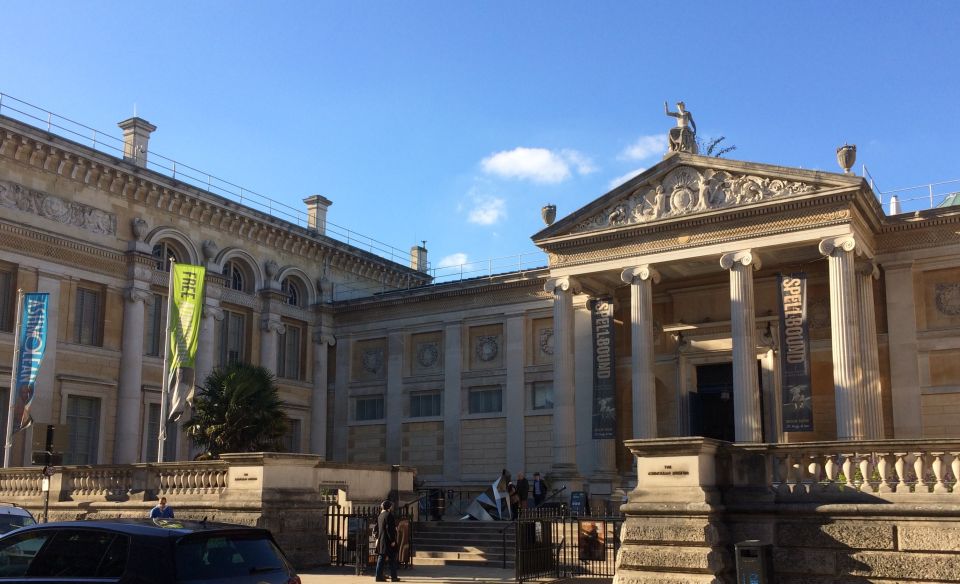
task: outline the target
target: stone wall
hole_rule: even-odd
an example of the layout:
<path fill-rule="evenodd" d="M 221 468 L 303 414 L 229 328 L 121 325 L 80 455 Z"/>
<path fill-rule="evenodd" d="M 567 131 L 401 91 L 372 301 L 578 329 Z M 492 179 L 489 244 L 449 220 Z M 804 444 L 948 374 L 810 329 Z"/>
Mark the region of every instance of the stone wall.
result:
<path fill-rule="evenodd" d="M 736 543 L 753 539 L 770 546 L 771 582 L 782 584 L 813 584 L 877 582 L 960 582 L 960 499 L 954 474 L 960 466 L 960 442 L 892 441 L 790 445 L 732 444 L 700 438 L 629 440 L 628 445 L 637 456 L 638 486 L 629 496 L 615 581 L 622 584 L 734 583 L 736 575 Z"/>

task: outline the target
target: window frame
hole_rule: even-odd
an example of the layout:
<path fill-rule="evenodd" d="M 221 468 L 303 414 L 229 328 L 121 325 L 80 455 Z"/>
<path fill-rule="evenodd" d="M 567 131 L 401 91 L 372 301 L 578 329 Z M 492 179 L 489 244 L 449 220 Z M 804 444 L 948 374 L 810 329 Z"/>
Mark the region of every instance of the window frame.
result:
<path fill-rule="evenodd" d="M 74 307 L 73 340 L 75 344 L 97 347 L 103 347 L 103 341 L 106 295 L 105 287 L 94 284 L 83 283 L 77 285 L 75 290 Z M 92 329 L 89 333 L 90 342 L 85 342 L 85 328 L 87 311 L 84 307 L 85 303 L 84 298 L 89 295 L 97 299 L 97 303 L 90 318 Z"/>
<path fill-rule="evenodd" d="M 284 333 L 277 333 L 277 361 L 275 365 L 275 371 L 277 378 L 303 382 L 305 371 L 305 346 L 304 339 L 306 326 L 299 322 L 284 321 Z M 288 334 L 292 331 L 296 331 L 297 342 L 293 351 L 289 350 L 288 343 L 292 335 Z M 296 371 L 291 374 L 288 370 L 288 365 L 295 365 Z M 289 363 L 291 356 L 296 359 L 296 363 Z"/>
<path fill-rule="evenodd" d="M 441 390 L 418 390 L 416 391 L 411 391 L 409 395 L 408 404 L 409 410 L 408 417 L 413 418 L 438 418 L 443 416 L 443 395 Z M 432 408 L 430 413 L 422 413 L 422 403 L 425 398 L 429 398 L 432 403 L 435 397 L 436 407 L 435 412 Z M 415 407 L 415 400 L 421 404 Z"/>
<path fill-rule="evenodd" d="M 554 403 L 553 399 L 554 395 L 554 386 L 552 381 L 535 381 L 530 384 L 530 394 L 531 398 L 530 405 L 530 410 L 536 412 L 551 412 L 554 408 Z M 538 387 L 541 388 L 544 386 L 548 386 L 550 399 L 547 403 L 546 399 L 544 405 L 538 406 L 537 403 Z"/>
<path fill-rule="evenodd" d="M 385 397 L 380 393 L 375 395 L 357 396 L 353 398 L 354 403 L 352 408 L 353 420 L 357 422 L 377 422 L 385 420 Z M 374 405 L 373 416 L 369 417 L 365 415 L 361 417 L 361 404 L 365 404 L 371 402 L 379 405 Z"/>
<path fill-rule="evenodd" d="M 0 332 L 4 332 L 13 333 L 16 325 L 17 285 L 17 270 L 16 266 L 4 264 L 0 264 Z M 5 284 L 3 281 L 6 276 L 10 280 Z"/>
<path fill-rule="evenodd" d="M 240 260 L 234 259 L 230 259 L 225 262 L 221 274 L 226 279 L 225 288 L 241 293 L 250 294 L 252 283 L 252 278 L 247 268 Z M 237 285 L 237 278 L 239 278 L 239 288 Z"/>
<path fill-rule="evenodd" d="M 246 362 L 248 359 L 247 353 L 250 345 L 250 316 L 248 312 L 231 308 L 225 307 L 223 309 L 224 318 L 216 324 L 217 328 L 216 332 L 217 342 L 217 365 L 220 367 L 225 367 L 235 362 Z M 240 330 L 239 338 L 241 344 L 238 358 L 234 362 L 229 359 L 229 341 L 231 321 L 231 316 L 235 316 L 242 317 L 242 324 Z"/>
<path fill-rule="evenodd" d="M 62 423 L 66 424 L 69 430 L 67 451 L 63 453 L 65 465 L 95 465 L 103 458 L 104 412 L 104 398 L 100 395 L 90 395 L 85 392 L 71 392 L 66 394 L 61 410 Z M 85 462 L 74 461 L 71 457 L 75 452 L 74 433 L 78 426 L 70 423 L 70 408 L 71 400 L 92 400 L 96 402 L 96 409 L 95 416 L 91 418 L 92 422 L 91 428 L 93 435 L 92 443 L 85 454 L 92 459 Z"/>
<path fill-rule="evenodd" d="M 468 414 L 478 416 L 503 415 L 503 387 L 500 385 L 483 385 L 469 388 L 467 394 L 467 408 Z M 499 409 L 493 409 L 492 404 L 489 409 L 485 408 L 481 409 L 475 407 L 475 396 L 479 399 L 484 399 L 483 396 L 488 395 L 493 396 L 496 393 L 499 404 Z"/>

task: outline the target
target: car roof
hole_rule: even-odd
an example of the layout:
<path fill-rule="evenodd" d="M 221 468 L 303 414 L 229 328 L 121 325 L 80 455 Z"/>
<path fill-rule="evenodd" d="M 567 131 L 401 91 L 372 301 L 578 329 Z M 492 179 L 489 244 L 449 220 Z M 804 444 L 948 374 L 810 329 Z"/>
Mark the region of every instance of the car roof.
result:
<path fill-rule="evenodd" d="M 231 524 L 203 521 L 170 519 L 126 518 L 115 518 L 113 519 L 53 522 L 32 526 L 29 529 L 78 528 L 105 529 L 135 535 L 158 537 L 179 537 L 192 534 L 207 533 L 214 535 L 218 533 L 256 533 L 273 538 L 267 529 Z"/>
<path fill-rule="evenodd" d="M 26 509 L 15 504 L 7 502 L 0 502 L 0 515 L 28 516 L 32 517 L 32 514 Z"/>

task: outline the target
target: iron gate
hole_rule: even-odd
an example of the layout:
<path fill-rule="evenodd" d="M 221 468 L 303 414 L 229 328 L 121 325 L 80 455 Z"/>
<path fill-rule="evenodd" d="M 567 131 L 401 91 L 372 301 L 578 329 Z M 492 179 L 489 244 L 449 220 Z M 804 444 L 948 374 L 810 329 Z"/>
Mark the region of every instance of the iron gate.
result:
<path fill-rule="evenodd" d="M 587 578 L 610 579 L 614 576 L 616 555 L 620 547 L 620 532 L 624 518 L 620 516 L 574 516 L 567 514 L 548 515 L 544 514 L 531 515 L 523 514 L 516 523 L 516 541 L 515 580 L 520 583 L 526 580 L 550 578 L 558 579 L 571 578 Z"/>

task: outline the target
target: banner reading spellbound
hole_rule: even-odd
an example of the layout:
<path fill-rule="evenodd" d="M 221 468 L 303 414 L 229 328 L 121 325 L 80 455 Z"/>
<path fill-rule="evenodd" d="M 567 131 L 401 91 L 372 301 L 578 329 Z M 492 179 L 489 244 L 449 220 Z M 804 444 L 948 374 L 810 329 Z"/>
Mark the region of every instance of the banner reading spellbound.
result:
<path fill-rule="evenodd" d="M 780 308 L 780 356 L 782 387 L 782 408 L 783 430 L 789 432 L 813 430 L 812 394 L 810 383 L 810 362 L 809 339 L 806 306 L 806 273 L 796 273 L 788 276 L 781 274 L 778 279 L 781 297 Z"/>
<path fill-rule="evenodd" d="M 613 301 L 609 298 L 599 298 L 590 301 L 593 334 L 594 354 L 594 376 L 592 434 L 593 439 L 615 439 L 616 412 L 615 407 L 615 370 Z"/>
<path fill-rule="evenodd" d="M 200 266 L 172 263 L 170 289 L 171 295 L 168 337 L 170 345 L 169 363 L 167 372 L 170 390 L 170 406 L 168 420 L 177 420 L 183 412 L 186 402 L 192 401 L 193 380 L 192 372 L 195 363 L 204 293 L 205 268 Z M 180 369 L 189 369 L 186 375 Z"/>
<path fill-rule="evenodd" d="M 31 408 L 35 393 L 35 385 L 46 347 L 49 293 L 32 293 L 23 294 L 17 355 L 14 366 L 16 371 L 14 411 L 10 436 L 32 424 Z"/>

